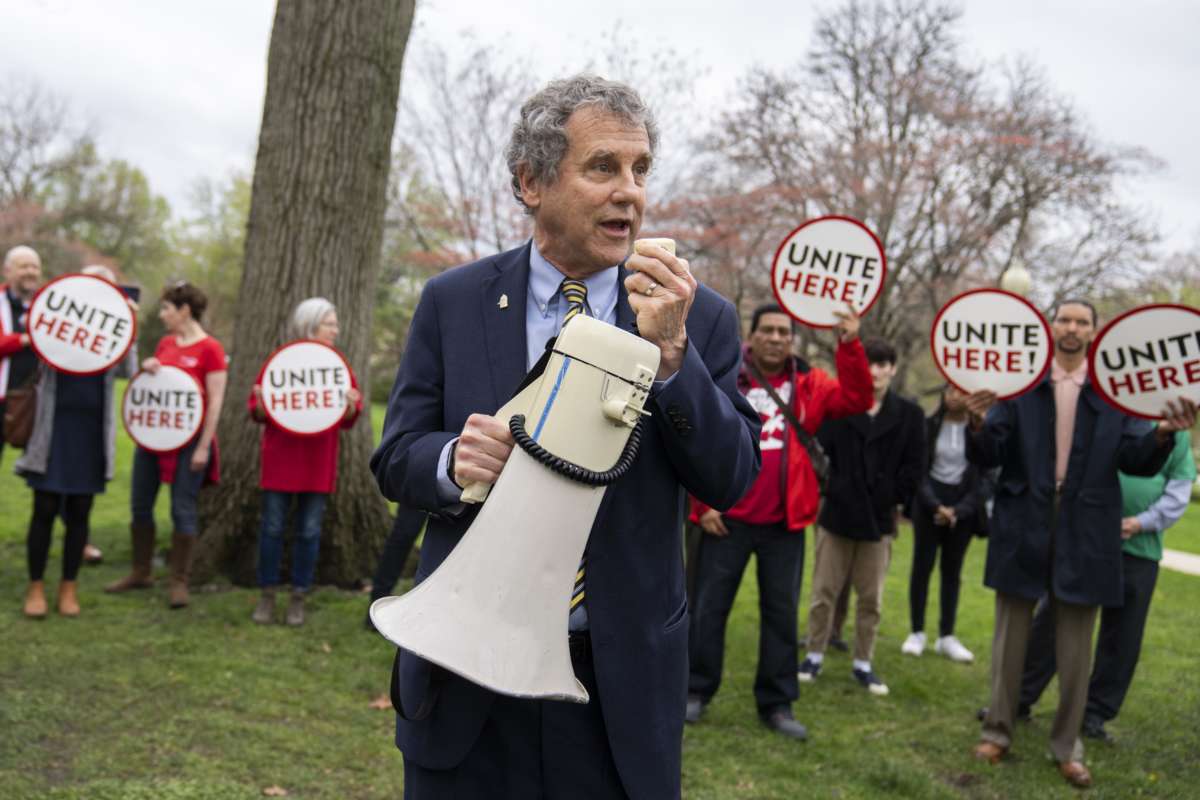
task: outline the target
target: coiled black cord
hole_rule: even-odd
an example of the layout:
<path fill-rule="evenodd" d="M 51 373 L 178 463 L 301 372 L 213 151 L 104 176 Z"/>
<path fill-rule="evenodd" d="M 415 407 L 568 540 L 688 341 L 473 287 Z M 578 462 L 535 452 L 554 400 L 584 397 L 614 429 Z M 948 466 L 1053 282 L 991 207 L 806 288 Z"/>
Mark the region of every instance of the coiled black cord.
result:
<path fill-rule="evenodd" d="M 606 486 L 614 482 L 627 473 L 636 457 L 639 449 L 642 432 L 642 422 L 640 418 L 630 434 L 628 440 L 616 464 L 609 470 L 602 472 L 590 470 L 551 453 L 534 441 L 525 430 L 525 416 L 517 414 L 510 418 L 509 427 L 515 441 L 518 446 L 545 467 L 571 480 L 592 486 Z"/>

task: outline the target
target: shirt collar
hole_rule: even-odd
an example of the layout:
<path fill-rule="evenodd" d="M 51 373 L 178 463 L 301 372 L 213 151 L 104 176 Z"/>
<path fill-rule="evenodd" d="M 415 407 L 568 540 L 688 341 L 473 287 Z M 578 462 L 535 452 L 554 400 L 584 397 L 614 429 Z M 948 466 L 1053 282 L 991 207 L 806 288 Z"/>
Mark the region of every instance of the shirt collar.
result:
<path fill-rule="evenodd" d="M 535 241 L 531 241 L 529 291 L 537 311 L 545 318 L 555 313 L 561 296 L 560 287 L 565 276 L 539 252 Z M 609 320 L 614 314 L 618 293 L 617 281 L 618 275 L 618 265 L 596 272 L 584 280 L 587 290 L 587 304 L 593 317 L 602 320 Z"/>
<path fill-rule="evenodd" d="M 1084 385 L 1087 374 L 1087 361 L 1082 362 L 1073 372 L 1067 372 L 1056 360 L 1052 360 L 1051 373 L 1051 382 L 1058 383 L 1068 379 L 1080 387 Z"/>

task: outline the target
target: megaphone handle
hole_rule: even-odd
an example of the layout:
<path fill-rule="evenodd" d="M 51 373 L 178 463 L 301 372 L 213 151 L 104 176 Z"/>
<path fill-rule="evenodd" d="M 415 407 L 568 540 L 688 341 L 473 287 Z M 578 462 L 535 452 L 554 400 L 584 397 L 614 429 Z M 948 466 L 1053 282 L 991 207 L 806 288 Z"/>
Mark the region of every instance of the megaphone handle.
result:
<path fill-rule="evenodd" d="M 467 485 L 463 490 L 460 497 L 461 502 L 471 504 L 477 504 L 485 501 L 490 491 L 491 485 L 481 482 L 475 482 Z"/>

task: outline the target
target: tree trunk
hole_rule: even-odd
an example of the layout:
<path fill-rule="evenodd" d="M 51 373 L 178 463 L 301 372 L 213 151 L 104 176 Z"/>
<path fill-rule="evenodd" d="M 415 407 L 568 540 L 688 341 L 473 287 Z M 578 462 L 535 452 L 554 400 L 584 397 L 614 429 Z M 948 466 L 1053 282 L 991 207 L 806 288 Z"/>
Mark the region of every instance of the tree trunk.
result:
<path fill-rule="evenodd" d="M 414 0 L 278 0 L 270 43 L 267 85 L 245 245 L 245 261 L 237 307 L 226 404 L 219 429 L 221 484 L 201 494 L 202 536 L 198 546 L 195 574 L 200 581 L 220 570 L 239 583 L 253 583 L 260 512 L 259 471 L 260 428 L 249 419 L 245 404 L 261 365 L 275 347 L 289 339 L 288 320 L 297 303 L 311 296 L 325 296 L 338 307 L 341 332 L 338 344 L 359 376 L 363 396 L 368 397 L 370 334 L 380 256 L 391 145 L 397 108 L 402 60 L 414 13 Z M 347 586 L 372 572 L 388 528 L 387 508 L 367 467 L 374 440 L 368 409 L 353 429 L 342 433 L 336 492 L 330 497 L 325 516 L 317 581 Z"/>

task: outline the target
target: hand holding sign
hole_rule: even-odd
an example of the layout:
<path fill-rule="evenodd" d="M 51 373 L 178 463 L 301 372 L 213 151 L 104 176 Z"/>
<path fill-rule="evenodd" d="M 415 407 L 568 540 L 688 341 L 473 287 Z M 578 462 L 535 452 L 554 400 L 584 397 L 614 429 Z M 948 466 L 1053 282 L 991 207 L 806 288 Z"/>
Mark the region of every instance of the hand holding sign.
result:
<path fill-rule="evenodd" d="M 886 276 L 886 261 L 880 241 L 862 222 L 845 216 L 825 216 L 807 222 L 792 231 L 777 250 L 772 269 L 772 285 L 777 301 L 786 312 L 801 323 L 814 328 L 832 328 L 839 322 L 839 314 L 848 305 L 859 315 L 865 314 L 878 297 Z"/>
<path fill-rule="evenodd" d="M 999 289 L 976 289 L 959 295 L 944 306 L 934 320 L 931 339 L 934 361 L 945 378 L 959 390 L 972 394 L 985 390 L 993 394 L 991 399 L 1008 399 L 1021 394 L 1036 385 L 1049 369 L 1052 356 L 1051 332 L 1043 316 L 1024 298 Z M 973 414 L 986 413 L 986 396 L 973 397 L 967 400 Z"/>
<path fill-rule="evenodd" d="M 356 403 L 357 392 L 353 387 L 353 372 L 341 354 L 332 347 L 316 341 L 300 340 L 282 347 L 269 357 L 260 374 L 262 411 L 280 428 L 298 435 L 313 435 L 325 432 L 338 425 L 347 413 L 347 406 Z"/>
<path fill-rule="evenodd" d="M 1149 419 L 1163 419 L 1166 426 L 1159 430 L 1170 431 L 1187 429 L 1194 425 L 1196 403 L 1200 403 L 1200 310 L 1181 305 L 1156 304 L 1135 309 L 1119 316 L 1106 325 L 1095 341 L 1089 354 L 1089 368 L 1096 391 L 1109 403 L 1125 413 Z"/>
<path fill-rule="evenodd" d="M 91 375 L 103 372 L 120 362 L 136 338 L 136 317 L 124 294 L 115 286 L 102 278 L 92 275 L 70 274 L 58 278 L 45 285 L 33 298 L 29 312 L 28 333 L 31 346 L 40 358 L 61 372 L 77 375 Z"/>

